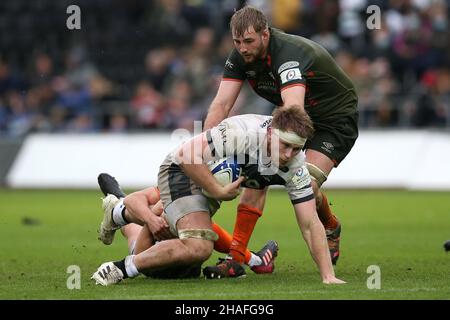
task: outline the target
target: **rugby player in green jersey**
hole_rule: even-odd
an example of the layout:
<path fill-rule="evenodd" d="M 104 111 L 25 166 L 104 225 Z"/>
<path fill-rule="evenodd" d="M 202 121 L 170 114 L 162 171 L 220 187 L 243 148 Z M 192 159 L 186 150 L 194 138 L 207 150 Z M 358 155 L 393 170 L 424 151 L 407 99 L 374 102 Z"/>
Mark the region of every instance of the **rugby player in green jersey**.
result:
<path fill-rule="evenodd" d="M 225 64 L 223 77 L 216 96 L 211 104 L 205 123 L 205 130 L 214 126 L 227 117 L 237 98 L 246 79 L 256 93 L 281 108 L 290 108 L 294 106 L 304 109 L 312 119 L 315 131 L 313 138 L 308 140 L 305 146 L 307 167 L 313 179 L 313 187 L 319 217 L 326 230 L 332 261 L 335 265 L 340 255 L 339 246 L 341 226 L 338 220 L 332 213 L 326 196 L 320 189 L 333 168 L 338 166 L 350 151 L 358 136 L 358 112 L 357 107 L 358 99 L 354 86 L 351 81 L 327 51 L 317 43 L 302 37 L 285 33 L 269 26 L 263 13 L 254 7 L 247 6 L 235 12 L 231 19 L 230 26 L 235 48 L 230 54 Z M 245 189 L 240 198 L 230 254 L 233 260 L 243 263 L 244 253 L 258 218 L 262 215 L 267 188 L 261 190 Z M 217 265 L 217 270 L 223 277 L 228 275 L 227 259 L 224 263 Z"/>

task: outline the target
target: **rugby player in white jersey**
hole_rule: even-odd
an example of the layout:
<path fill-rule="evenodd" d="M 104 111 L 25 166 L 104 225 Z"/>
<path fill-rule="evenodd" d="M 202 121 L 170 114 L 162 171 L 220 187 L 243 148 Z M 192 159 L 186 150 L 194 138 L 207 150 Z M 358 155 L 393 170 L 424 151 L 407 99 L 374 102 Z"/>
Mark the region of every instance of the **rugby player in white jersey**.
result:
<path fill-rule="evenodd" d="M 102 198 L 103 220 L 100 226 L 98 239 L 106 245 L 112 244 L 116 231 L 120 230 L 127 241 L 129 254 L 138 254 L 146 250 L 158 242 L 174 238 L 165 219 L 163 212 L 163 207 L 158 188 L 150 187 L 126 195 L 115 178 L 106 173 L 101 173 L 98 177 L 98 183 L 105 198 Z M 245 263 L 255 274 L 266 274 L 273 273 L 275 268 L 275 261 L 278 251 L 278 245 L 276 241 L 270 239 L 258 252 L 252 252 L 247 249 L 245 253 Z M 151 272 L 142 272 L 146 276 L 154 278 L 174 279 L 191 278 L 199 277 L 201 273 L 201 265 L 173 267 Z M 214 243 L 214 250 L 223 253 L 228 253 L 231 245 L 232 235 L 219 225 L 213 222 L 213 230 L 219 237 Z M 215 163 L 224 163 L 222 159 Z"/>
<path fill-rule="evenodd" d="M 103 263 L 92 277 L 98 284 L 107 285 L 116 283 L 125 278 L 131 278 L 143 272 L 151 272 L 173 267 L 198 265 L 207 260 L 212 253 L 217 234 L 213 231 L 211 217 L 219 207 L 219 201 L 231 200 L 239 195 L 241 184 L 247 188 L 266 188 L 270 185 L 284 185 L 292 202 L 297 221 L 314 261 L 318 267 L 323 283 L 330 284 L 346 283 L 335 277 L 326 238 L 325 230 L 318 217 L 310 177 L 304 162 L 305 157 L 301 151 L 307 139 L 313 132 L 313 127 L 309 116 L 299 108 L 294 107 L 276 110 L 272 116 L 252 115 L 243 115 L 225 119 L 217 126 L 193 138 L 168 155 L 161 166 L 158 177 L 158 185 L 166 219 L 171 231 L 176 238 L 163 241 L 136 255 L 129 255 L 120 261 Z M 236 156 L 243 167 L 245 178 L 241 177 L 234 182 L 225 186 L 219 185 L 206 163 L 226 156 Z M 245 269 L 232 259 L 225 274 L 245 275 Z M 203 271 L 205 277 L 211 278 L 220 277 L 220 271 L 208 266 Z M 203 190 L 207 192 L 211 198 L 205 197 Z M 217 201 L 212 205 L 211 197 Z"/>

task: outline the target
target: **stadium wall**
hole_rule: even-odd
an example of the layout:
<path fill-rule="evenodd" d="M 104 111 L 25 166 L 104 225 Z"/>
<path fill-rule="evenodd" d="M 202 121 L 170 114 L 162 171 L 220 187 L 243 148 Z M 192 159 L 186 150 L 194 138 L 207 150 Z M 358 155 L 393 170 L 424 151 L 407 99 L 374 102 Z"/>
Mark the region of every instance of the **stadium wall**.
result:
<path fill-rule="evenodd" d="M 37 134 L 28 136 L 17 155 L 6 176 L 6 185 L 13 188 L 97 188 L 96 176 L 103 171 L 115 175 L 125 188 L 135 189 L 156 184 L 158 168 L 165 156 L 187 136 L 159 133 L 157 134 L 133 134 L 129 135 L 113 134 L 87 134 L 77 135 L 69 134 L 57 135 Z M 450 157 L 450 132 L 418 131 L 363 131 L 352 151 L 339 167 L 333 171 L 326 184 L 326 188 L 399 188 L 419 190 L 450 190 L 450 170 L 447 162 Z"/>
<path fill-rule="evenodd" d="M 20 148 L 22 143 L 22 139 L 20 138 L 0 137 L 0 186 L 4 185 L 5 178 L 8 173 L 10 168 L 13 163 L 16 156 Z"/>

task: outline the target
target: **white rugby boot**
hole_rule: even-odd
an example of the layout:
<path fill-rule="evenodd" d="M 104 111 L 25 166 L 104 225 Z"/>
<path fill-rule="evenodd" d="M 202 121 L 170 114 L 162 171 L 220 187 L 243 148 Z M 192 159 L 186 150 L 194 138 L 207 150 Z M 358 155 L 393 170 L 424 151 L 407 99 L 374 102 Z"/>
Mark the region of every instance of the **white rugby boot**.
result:
<path fill-rule="evenodd" d="M 92 276 L 91 278 L 95 281 L 96 285 L 99 284 L 103 286 L 107 286 L 109 285 L 116 284 L 123 280 L 124 276 L 121 270 L 112 262 L 107 262 L 102 264 Z"/>
<path fill-rule="evenodd" d="M 112 218 L 112 212 L 117 203 L 121 200 L 114 195 L 109 194 L 104 198 L 102 199 L 103 219 L 100 225 L 99 234 L 98 239 L 102 241 L 105 245 L 109 245 L 113 242 L 115 233 L 120 227 L 115 224 Z"/>

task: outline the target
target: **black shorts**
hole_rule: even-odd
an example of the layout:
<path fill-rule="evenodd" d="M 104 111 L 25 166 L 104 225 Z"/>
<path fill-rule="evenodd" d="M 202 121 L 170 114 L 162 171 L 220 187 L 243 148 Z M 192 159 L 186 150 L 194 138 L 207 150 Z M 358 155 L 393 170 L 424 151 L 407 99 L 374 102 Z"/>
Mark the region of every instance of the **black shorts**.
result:
<path fill-rule="evenodd" d="M 335 168 L 339 165 L 341 161 L 345 158 L 352 148 L 358 136 L 358 111 L 357 113 L 342 117 L 335 121 L 330 121 L 326 123 L 314 123 L 315 132 L 312 139 L 308 139 L 304 147 L 304 150 L 311 149 L 319 152 L 325 155 L 333 161 Z"/>
<path fill-rule="evenodd" d="M 201 275 L 201 264 L 193 264 L 195 265 L 181 266 L 169 267 L 161 270 L 153 271 L 147 271 L 149 272 L 144 271 L 142 272 L 145 276 L 157 279 L 176 279 L 197 278 Z"/>

